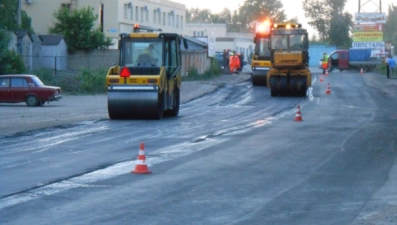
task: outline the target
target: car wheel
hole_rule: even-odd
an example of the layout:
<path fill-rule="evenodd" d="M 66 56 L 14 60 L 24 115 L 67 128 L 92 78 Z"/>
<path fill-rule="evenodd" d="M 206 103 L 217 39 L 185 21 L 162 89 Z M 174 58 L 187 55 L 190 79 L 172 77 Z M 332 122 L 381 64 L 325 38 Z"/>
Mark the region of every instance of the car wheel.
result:
<path fill-rule="evenodd" d="M 26 98 L 26 102 L 27 106 L 37 106 L 39 105 L 39 101 L 37 97 L 32 95 L 31 95 Z"/>

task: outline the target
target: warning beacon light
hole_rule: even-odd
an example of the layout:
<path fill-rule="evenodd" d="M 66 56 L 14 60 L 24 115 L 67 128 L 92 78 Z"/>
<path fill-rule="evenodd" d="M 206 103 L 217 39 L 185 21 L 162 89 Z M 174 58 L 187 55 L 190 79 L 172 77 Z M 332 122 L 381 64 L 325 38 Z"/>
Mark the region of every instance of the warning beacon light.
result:
<path fill-rule="evenodd" d="M 270 31 L 270 26 L 271 28 L 270 21 L 268 20 L 263 21 L 265 22 L 256 22 L 256 33 L 269 33 Z"/>

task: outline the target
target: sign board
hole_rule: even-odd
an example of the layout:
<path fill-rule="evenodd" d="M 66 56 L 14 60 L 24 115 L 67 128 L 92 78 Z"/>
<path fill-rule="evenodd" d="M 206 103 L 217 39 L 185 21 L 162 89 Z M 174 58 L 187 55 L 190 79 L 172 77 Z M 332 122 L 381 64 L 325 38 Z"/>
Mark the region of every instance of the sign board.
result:
<path fill-rule="evenodd" d="M 384 29 L 384 25 L 382 24 L 354 24 L 353 27 L 353 32 L 362 32 L 379 31 L 383 31 Z"/>
<path fill-rule="evenodd" d="M 211 32 L 208 36 L 208 57 L 214 57 L 215 55 L 215 48 L 216 38 L 214 32 Z"/>
<path fill-rule="evenodd" d="M 382 42 L 383 40 L 383 32 L 379 31 L 375 32 L 354 32 L 352 38 L 354 43 L 355 42 Z"/>
<path fill-rule="evenodd" d="M 373 49 L 371 52 L 371 58 L 375 58 L 384 57 L 385 55 L 385 50 L 383 49 Z"/>
<path fill-rule="evenodd" d="M 355 23 L 359 23 L 359 24 L 363 23 L 366 24 L 382 24 L 386 23 L 386 13 L 382 12 L 380 13 L 355 13 L 354 15 L 354 19 Z"/>
<path fill-rule="evenodd" d="M 116 28 L 111 28 L 107 30 L 107 31 L 111 33 L 115 33 L 119 30 Z"/>
<path fill-rule="evenodd" d="M 380 49 L 384 49 L 385 47 L 385 42 L 353 42 L 352 44 L 352 48 L 363 48 Z"/>

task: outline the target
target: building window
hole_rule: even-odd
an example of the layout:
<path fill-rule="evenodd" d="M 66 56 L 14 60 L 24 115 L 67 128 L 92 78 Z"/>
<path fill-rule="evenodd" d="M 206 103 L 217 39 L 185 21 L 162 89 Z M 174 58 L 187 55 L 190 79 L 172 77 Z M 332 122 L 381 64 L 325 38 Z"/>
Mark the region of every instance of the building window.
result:
<path fill-rule="evenodd" d="M 158 12 L 158 23 L 160 26 L 161 22 L 161 12 L 159 7 Z"/>
<path fill-rule="evenodd" d="M 193 37 L 196 37 L 196 31 L 193 31 Z"/>
<path fill-rule="evenodd" d="M 134 9 L 131 2 L 130 4 L 129 2 L 130 19 L 131 20 L 133 20 L 133 9 Z"/>
<path fill-rule="evenodd" d="M 183 29 L 183 16 L 181 16 L 180 19 L 180 28 Z"/>
<path fill-rule="evenodd" d="M 201 31 L 200 33 L 201 35 L 199 36 L 203 37 L 204 35 L 204 31 Z"/>
<path fill-rule="evenodd" d="M 138 21 L 139 21 L 139 8 L 137 5 L 135 8 L 135 20 Z"/>
<path fill-rule="evenodd" d="M 143 16 L 144 12 L 144 8 L 142 7 L 141 6 L 141 10 L 140 14 L 141 12 L 140 21 L 143 22 L 144 14 Z"/>
<path fill-rule="evenodd" d="M 129 4 L 124 4 L 124 18 L 127 19 L 128 5 Z"/>
<path fill-rule="evenodd" d="M 156 24 L 157 20 L 157 10 L 153 10 L 153 24 Z"/>
<path fill-rule="evenodd" d="M 166 14 L 167 13 L 163 12 L 163 26 L 167 25 L 166 24 Z"/>
<path fill-rule="evenodd" d="M 149 22 L 149 10 L 146 6 L 145 12 L 146 16 L 146 22 Z"/>
<path fill-rule="evenodd" d="M 71 4 L 61 4 L 61 8 L 65 8 L 69 10 L 70 12 L 71 10 Z"/>
<path fill-rule="evenodd" d="M 176 28 L 179 28 L 179 15 L 176 15 Z"/>

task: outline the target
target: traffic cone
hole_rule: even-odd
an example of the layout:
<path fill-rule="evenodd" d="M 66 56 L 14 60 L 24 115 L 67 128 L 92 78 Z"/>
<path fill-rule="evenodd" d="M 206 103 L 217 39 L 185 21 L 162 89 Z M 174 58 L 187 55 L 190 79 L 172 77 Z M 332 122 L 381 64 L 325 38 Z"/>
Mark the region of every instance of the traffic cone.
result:
<path fill-rule="evenodd" d="M 294 121 L 300 122 L 303 121 L 302 118 L 300 108 L 300 107 L 298 104 L 297 109 L 298 109 L 296 113 L 296 117 L 295 117 Z"/>
<path fill-rule="evenodd" d="M 363 74 L 364 73 L 363 68 L 361 68 L 360 73 L 361 74 Z"/>
<path fill-rule="evenodd" d="M 331 94 L 330 85 L 328 82 L 327 91 L 326 89 L 326 94 Z"/>
<path fill-rule="evenodd" d="M 323 75 L 321 75 L 320 78 L 319 82 L 320 80 L 320 82 L 324 82 Z"/>
<path fill-rule="evenodd" d="M 149 171 L 146 163 L 146 159 L 144 151 L 144 143 L 140 143 L 140 148 L 136 164 L 135 169 L 130 173 L 139 174 L 149 174 L 152 172 L 150 171 Z"/>
<path fill-rule="evenodd" d="M 329 75 L 328 70 L 327 68 L 325 75 L 328 76 Z"/>

